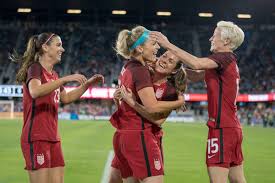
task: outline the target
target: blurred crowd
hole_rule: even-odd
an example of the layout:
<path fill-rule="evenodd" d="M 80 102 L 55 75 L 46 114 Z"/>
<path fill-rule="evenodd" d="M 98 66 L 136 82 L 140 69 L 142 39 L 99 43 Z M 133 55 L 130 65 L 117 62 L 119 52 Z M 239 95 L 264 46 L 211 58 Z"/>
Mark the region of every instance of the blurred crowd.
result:
<path fill-rule="evenodd" d="M 275 127 L 275 103 L 253 103 L 251 104 L 247 104 L 245 105 L 240 107 L 238 113 L 239 118 L 241 121 L 241 123 L 246 124 L 252 126 L 258 125 L 262 125 L 265 127 L 272 126 L 270 127 Z"/>
<path fill-rule="evenodd" d="M 123 24 L 110 24 L 96 25 L 80 22 L 47 22 L 47 23 L 32 21 L 12 21 L 8 22 L 0 22 L 0 84 L 15 84 L 16 65 L 8 60 L 10 54 L 16 49 L 21 55 L 26 47 L 27 40 L 31 35 L 38 34 L 42 32 L 53 32 L 61 36 L 65 50 L 66 50 L 62 57 L 62 62 L 55 68 L 61 76 L 73 73 L 80 73 L 84 74 L 88 77 L 96 73 L 100 73 L 105 76 L 106 86 L 111 86 L 113 82 L 117 77 L 124 62 L 123 59 L 117 56 L 113 48 L 115 43 L 116 36 L 120 30 L 133 27 L 135 25 Z M 240 87 L 240 93 L 258 93 L 275 92 L 275 79 L 273 70 L 275 69 L 275 36 L 275 26 L 269 25 L 256 26 L 252 25 L 240 25 L 243 29 L 245 33 L 245 40 L 242 46 L 238 49 L 236 53 L 239 59 L 239 68 L 241 76 Z M 169 39 L 169 40 L 185 50 L 198 56 L 208 56 L 210 46 L 209 39 L 213 32 L 214 27 L 210 26 L 188 26 L 180 24 L 171 24 L 161 23 L 157 24 L 145 25 L 148 29 L 162 31 Z M 205 93 L 204 81 L 197 83 L 189 83 L 188 92 Z"/>
<path fill-rule="evenodd" d="M 96 73 L 102 73 L 105 77 L 105 82 L 104 86 L 111 87 L 116 80 L 122 66 L 125 62 L 121 57 L 117 56 L 114 50 L 115 40 L 120 30 L 133 28 L 136 25 L 112 23 L 92 24 L 85 22 L 52 22 L 16 21 L 0 22 L 0 84 L 15 84 L 15 77 L 18 64 L 10 62 L 9 57 L 11 53 L 15 50 L 22 55 L 26 47 L 27 41 L 30 36 L 44 32 L 53 32 L 61 36 L 65 50 L 60 64 L 55 67 L 55 70 L 62 76 L 74 73 L 81 73 L 88 77 Z M 275 65 L 275 25 L 240 25 L 243 29 L 245 33 L 245 40 L 243 44 L 236 52 L 241 77 L 240 84 L 240 93 L 258 94 L 263 93 L 275 92 L 275 79 L 274 75 Z M 161 31 L 176 45 L 193 54 L 200 57 L 210 55 L 209 49 L 210 47 L 209 39 L 212 35 L 215 26 L 197 25 L 189 26 L 182 24 L 153 23 L 150 25 L 144 25 L 147 29 Z M 239 109 L 239 116 L 243 124 L 254 125 L 275 126 L 275 107 L 274 103 L 238 103 Z M 80 102 L 60 107 L 59 113 L 73 113 L 87 115 L 97 115 L 102 116 L 109 115 L 116 109 L 111 100 L 83 100 Z M 190 103 L 189 108 L 194 114 L 194 116 L 205 116 L 207 113 L 206 108 L 207 102 L 200 102 L 198 103 Z M 197 83 L 189 83 L 187 93 L 206 93 L 204 81 Z M 14 111 L 22 111 L 22 103 L 20 100 L 15 102 Z M 0 106 L 0 112 L 7 111 L 10 105 Z M 160 49 L 160 54 L 164 51 Z"/>

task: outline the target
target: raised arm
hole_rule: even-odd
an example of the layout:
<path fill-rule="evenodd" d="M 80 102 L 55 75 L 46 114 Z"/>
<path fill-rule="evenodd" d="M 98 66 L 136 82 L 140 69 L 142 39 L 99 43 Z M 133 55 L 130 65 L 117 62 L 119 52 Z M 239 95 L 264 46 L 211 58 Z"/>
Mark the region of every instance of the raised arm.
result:
<path fill-rule="evenodd" d="M 189 69 L 185 68 L 185 70 L 187 74 L 187 79 L 193 82 L 196 82 L 204 80 L 205 75 L 205 71 L 203 70 L 197 70 Z"/>
<path fill-rule="evenodd" d="M 152 114 L 155 113 L 171 111 L 171 110 L 179 108 L 184 104 L 184 97 L 179 95 L 178 98 L 178 100 L 174 101 L 157 101 L 155 95 L 153 88 L 154 87 L 146 87 L 138 91 L 138 93 L 139 97 L 147 112 Z M 137 103 L 136 101 L 135 103 Z"/>
<path fill-rule="evenodd" d="M 42 84 L 40 80 L 36 78 L 32 78 L 28 83 L 28 86 L 30 94 L 34 99 L 40 97 L 44 96 L 50 93 L 63 85 L 68 82 L 72 81 L 76 81 L 80 83 L 80 84 L 84 84 L 86 82 L 86 78 L 82 75 L 78 74 L 73 74 L 75 75 L 70 75 L 56 80 L 51 82 L 48 82 L 44 84 Z"/>
<path fill-rule="evenodd" d="M 65 104 L 67 104 L 79 99 L 85 92 L 90 86 L 98 84 L 100 82 L 104 82 L 104 78 L 103 76 L 99 74 L 96 74 L 93 76 L 83 84 L 81 85 L 75 89 L 67 93 L 64 89 L 61 93 L 61 102 Z"/>
<path fill-rule="evenodd" d="M 166 49 L 170 51 L 182 61 L 180 62 L 182 62 L 192 69 L 197 70 L 210 69 L 217 68 L 218 66 L 218 64 L 214 61 L 208 58 L 199 58 L 179 48 L 173 44 L 169 42 L 169 41 L 166 36 L 165 36 L 161 33 L 156 31 L 152 31 L 150 35 L 153 39 L 156 39 L 159 44 Z"/>
<path fill-rule="evenodd" d="M 131 90 L 126 88 L 122 86 L 122 88 L 119 88 L 115 90 L 114 96 L 115 100 L 119 100 L 124 99 L 124 101 L 140 114 L 140 115 L 153 123 L 157 125 L 160 125 L 165 122 L 166 118 L 168 117 L 171 112 L 171 110 L 169 111 L 154 113 L 149 113 L 146 108 L 146 107 L 136 102 L 135 98 Z"/>

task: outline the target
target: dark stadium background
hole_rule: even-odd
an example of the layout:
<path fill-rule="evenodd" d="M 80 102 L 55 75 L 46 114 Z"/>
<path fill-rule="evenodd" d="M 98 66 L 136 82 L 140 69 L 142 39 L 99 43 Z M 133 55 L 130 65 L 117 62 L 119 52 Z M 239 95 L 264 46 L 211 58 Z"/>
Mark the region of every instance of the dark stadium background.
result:
<path fill-rule="evenodd" d="M 98 87 L 112 88 L 123 64 L 123 59 L 115 54 L 113 48 L 117 34 L 123 28 L 129 29 L 136 25 L 143 25 L 149 29 L 161 31 L 176 45 L 198 56 L 208 56 L 210 45 L 208 40 L 212 34 L 217 22 L 221 20 L 232 21 L 240 26 L 245 31 L 245 40 L 242 46 L 236 52 L 239 59 L 239 65 L 241 77 L 240 88 L 240 94 L 251 95 L 252 101 L 244 101 L 238 102 L 239 116 L 244 127 L 244 134 L 245 172 L 248 182 L 258 182 L 271 183 L 275 182 L 274 168 L 275 162 L 275 101 L 275 0 L 193 0 L 189 1 L 179 0 L 77 0 L 50 0 L 46 1 L 32 0 L 11 0 L 1 1 L 0 12 L 0 140 L 0 174 L 0 183 L 15 183 L 27 182 L 27 175 L 23 169 L 24 164 L 19 142 L 22 124 L 22 98 L 14 95 L 17 93 L 22 94 L 20 88 L 12 91 L 10 85 L 16 85 L 15 80 L 17 65 L 9 61 L 9 54 L 16 50 L 22 55 L 28 39 L 31 35 L 47 31 L 55 32 L 60 35 L 66 51 L 62 57 L 62 63 L 55 68 L 61 76 L 74 73 L 81 73 L 89 77 L 96 73 L 104 74 L 107 83 Z M 66 119 L 61 121 L 61 129 L 64 145 L 64 152 L 67 163 L 65 177 L 65 182 L 100 182 L 103 176 L 104 168 L 108 154 L 112 148 L 111 142 L 113 130 L 106 120 L 115 109 L 111 99 L 87 98 L 66 106 L 60 105 L 60 118 Z M 188 111 L 184 113 L 174 113 L 170 116 L 179 123 L 167 123 L 164 127 L 167 131 L 165 143 L 166 169 L 166 182 L 208 182 L 204 164 L 204 156 L 206 129 L 204 122 L 207 117 L 207 104 L 204 100 L 188 102 Z M 187 94 L 205 94 L 204 82 L 189 83 Z M 111 10 L 127 10 L 126 15 L 113 15 Z M 31 13 L 17 13 L 18 8 L 31 8 Z M 67 9 L 81 9 L 81 14 L 68 14 Z M 157 11 L 171 12 L 171 16 L 156 16 Z M 252 16 L 248 19 L 239 19 L 236 14 L 248 14 Z M 198 13 L 212 13 L 214 17 L 199 17 Z M 78 149 L 83 149 L 77 157 Z M 14 105 L 12 112 L 11 105 L 10 100 Z"/>

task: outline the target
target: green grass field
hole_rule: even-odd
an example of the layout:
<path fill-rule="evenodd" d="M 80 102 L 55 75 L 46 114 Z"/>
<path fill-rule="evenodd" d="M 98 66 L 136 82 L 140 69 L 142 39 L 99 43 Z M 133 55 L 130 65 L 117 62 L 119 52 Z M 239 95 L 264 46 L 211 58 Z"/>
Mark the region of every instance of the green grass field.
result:
<path fill-rule="evenodd" d="M 62 144 L 66 163 L 65 174 L 65 183 L 100 183 L 103 171 L 107 158 L 109 152 L 112 148 L 112 136 L 114 131 L 109 123 L 101 121 L 97 122 L 79 121 L 60 121 L 60 128 L 62 139 Z M 208 181 L 204 160 L 207 129 L 205 125 L 200 123 L 192 124 L 169 123 L 164 126 L 165 135 L 164 140 L 165 168 L 165 182 L 172 183 L 207 183 Z M 275 183 L 275 128 L 269 128 L 265 129 L 261 127 L 244 127 L 244 139 L 243 148 L 245 160 L 245 173 L 248 183 Z M 27 172 L 23 169 L 24 163 L 20 147 L 20 136 L 22 124 L 19 120 L 1 120 L 0 123 L 0 183 L 28 183 Z"/>

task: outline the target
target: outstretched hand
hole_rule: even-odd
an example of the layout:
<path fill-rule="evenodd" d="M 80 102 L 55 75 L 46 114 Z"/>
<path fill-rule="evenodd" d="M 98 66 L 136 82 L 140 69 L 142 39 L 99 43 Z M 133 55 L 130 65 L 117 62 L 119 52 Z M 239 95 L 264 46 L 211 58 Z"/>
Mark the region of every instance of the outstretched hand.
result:
<path fill-rule="evenodd" d="M 90 79 L 86 81 L 86 84 L 90 86 L 91 85 L 95 85 L 101 83 L 99 82 L 104 83 L 104 76 L 100 74 L 96 74 L 94 75 L 90 78 Z"/>
<path fill-rule="evenodd" d="M 63 79 L 65 83 L 70 82 L 76 81 L 77 82 L 82 85 L 84 85 L 87 80 L 85 76 L 80 74 L 71 74 L 73 75 L 69 75 L 62 78 Z"/>

